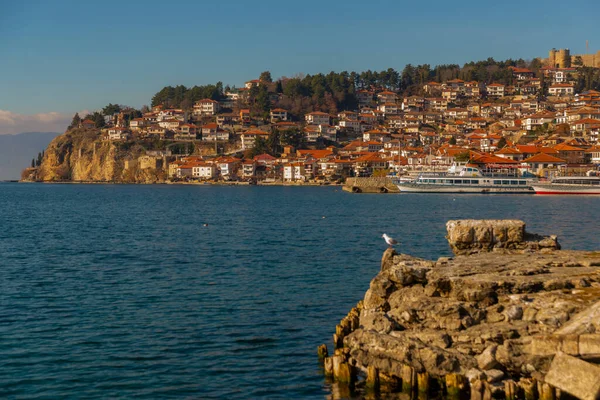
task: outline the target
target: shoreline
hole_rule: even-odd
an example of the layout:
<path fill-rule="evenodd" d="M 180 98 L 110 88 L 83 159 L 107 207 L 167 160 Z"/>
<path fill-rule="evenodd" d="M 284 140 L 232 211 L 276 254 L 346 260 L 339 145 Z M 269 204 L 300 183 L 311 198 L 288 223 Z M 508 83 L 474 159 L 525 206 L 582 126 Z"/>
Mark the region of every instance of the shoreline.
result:
<path fill-rule="evenodd" d="M 12 183 L 35 184 L 72 184 L 95 185 L 180 185 L 203 186 L 289 186 L 300 187 L 304 186 L 317 187 L 334 187 L 343 186 L 343 184 L 333 183 L 324 184 L 322 183 L 311 183 L 289 182 L 274 182 L 251 184 L 247 182 L 173 182 L 169 181 L 144 183 L 140 182 L 129 182 L 107 181 L 30 181 L 8 180 L 6 181 L 0 181 L 0 183 Z"/>

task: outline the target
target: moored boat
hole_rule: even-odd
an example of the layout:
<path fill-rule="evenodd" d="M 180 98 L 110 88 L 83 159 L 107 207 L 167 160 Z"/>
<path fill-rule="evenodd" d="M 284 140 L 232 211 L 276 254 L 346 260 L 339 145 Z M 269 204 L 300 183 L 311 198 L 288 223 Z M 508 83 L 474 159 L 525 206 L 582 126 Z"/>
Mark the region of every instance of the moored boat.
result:
<path fill-rule="evenodd" d="M 553 195 L 600 195 L 600 176 L 573 176 L 555 177 L 550 182 L 544 183 L 537 183 L 532 186 L 536 194 Z"/>
<path fill-rule="evenodd" d="M 412 182 L 398 182 L 397 185 L 401 192 L 426 193 L 499 193 L 514 194 L 518 193 L 533 194 L 532 185 L 536 180 L 514 175 L 499 174 L 491 172 L 482 173 L 481 169 L 471 166 L 463 165 L 461 166 L 453 166 L 447 173 L 422 173 Z"/>

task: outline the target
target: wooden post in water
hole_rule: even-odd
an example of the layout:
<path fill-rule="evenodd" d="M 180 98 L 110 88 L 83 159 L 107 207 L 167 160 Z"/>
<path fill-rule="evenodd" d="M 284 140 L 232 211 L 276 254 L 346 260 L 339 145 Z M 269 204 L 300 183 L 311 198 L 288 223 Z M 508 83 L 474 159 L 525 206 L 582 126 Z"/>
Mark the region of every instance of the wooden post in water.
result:
<path fill-rule="evenodd" d="M 323 363 L 326 357 L 327 359 L 328 355 L 328 352 L 327 345 L 325 344 L 323 344 L 319 346 L 317 350 L 318 357 L 320 362 Z"/>
<path fill-rule="evenodd" d="M 538 382 L 538 387 L 539 399 L 542 400 L 556 400 L 555 391 L 553 387 L 546 383 Z"/>
<path fill-rule="evenodd" d="M 483 381 L 479 379 L 475 379 L 470 382 L 470 400 L 483 400 L 484 389 L 484 385 Z"/>
<path fill-rule="evenodd" d="M 331 357 L 326 357 L 324 360 L 324 371 L 326 376 L 331 377 L 333 376 L 333 358 Z"/>
<path fill-rule="evenodd" d="M 421 373 L 420 372 L 417 376 L 418 396 L 419 400 L 427 400 L 429 397 L 429 389 L 430 391 L 429 380 L 430 380 L 429 373 L 425 372 Z"/>
<path fill-rule="evenodd" d="M 367 388 L 375 392 L 379 392 L 380 386 L 379 371 L 375 366 L 371 365 L 368 367 L 367 374 L 365 384 Z"/>
<path fill-rule="evenodd" d="M 518 387 L 515 381 L 512 380 L 508 380 L 504 382 L 505 386 L 505 394 L 506 400 L 516 400 L 518 393 Z"/>
<path fill-rule="evenodd" d="M 537 387 L 537 383 L 535 379 L 531 378 L 522 378 L 519 382 L 519 386 L 523 389 L 524 395 L 525 400 L 537 400 L 537 394 L 538 396 Z"/>
<path fill-rule="evenodd" d="M 412 396 L 412 395 L 417 387 L 417 375 L 415 369 L 407 365 L 403 365 L 401 370 L 402 388 L 402 392 Z"/>
<path fill-rule="evenodd" d="M 445 376 L 446 389 L 449 399 L 460 399 L 467 392 L 468 388 L 468 383 L 466 377 L 462 375 L 458 374 L 449 374 Z"/>

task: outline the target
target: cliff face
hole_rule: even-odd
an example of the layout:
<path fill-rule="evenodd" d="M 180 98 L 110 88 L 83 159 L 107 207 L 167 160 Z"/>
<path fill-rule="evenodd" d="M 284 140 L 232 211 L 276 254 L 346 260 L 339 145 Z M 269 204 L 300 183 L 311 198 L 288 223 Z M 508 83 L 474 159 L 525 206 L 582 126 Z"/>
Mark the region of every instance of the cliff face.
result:
<path fill-rule="evenodd" d="M 164 181 L 167 176 L 162 169 L 148 168 L 142 170 L 137 163 L 137 158 L 144 153 L 144 148 L 139 145 L 129 145 L 101 140 L 97 131 L 77 129 L 65 133 L 55 138 L 49 145 L 45 152 L 41 166 L 36 170 L 29 173 L 23 180 L 46 182 L 108 182 L 131 183 L 150 183 Z"/>

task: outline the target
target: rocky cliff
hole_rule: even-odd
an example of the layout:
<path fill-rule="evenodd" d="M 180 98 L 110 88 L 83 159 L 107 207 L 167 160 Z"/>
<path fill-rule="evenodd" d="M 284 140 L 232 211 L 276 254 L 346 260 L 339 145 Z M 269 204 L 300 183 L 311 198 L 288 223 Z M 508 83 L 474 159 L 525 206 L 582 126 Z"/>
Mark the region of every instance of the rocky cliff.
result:
<path fill-rule="evenodd" d="M 338 381 L 356 385 L 358 372 L 362 371 L 366 378 L 358 384 L 367 387 L 427 397 L 432 395 L 465 397 L 473 399 L 496 398 L 554 399 L 562 392 L 584 399 L 596 399 L 600 392 L 600 252 L 561 251 L 556 238 L 527 234 L 523 221 L 450 221 L 447 225 L 449 243 L 457 255 L 453 258 L 441 258 L 436 261 L 417 258 L 388 249 L 383 256 L 380 273 L 372 280 L 363 300 L 338 325 L 334 336 L 335 354 L 324 359 L 325 371 Z"/>
<path fill-rule="evenodd" d="M 28 181 L 51 182 L 107 182 L 130 183 L 147 183 L 160 182 L 166 180 L 166 173 L 163 168 L 149 168 L 141 169 L 137 162 L 138 157 L 144 154 L 145 150 L 141 144 L 121 143 L 102 140 L 96 130 L 75 129 L 67 132 L 55 138 L 49 145 L 45 151 L 41 166 L 36 169 L 29 169 L 24 172 L 23 180 Z"/>

